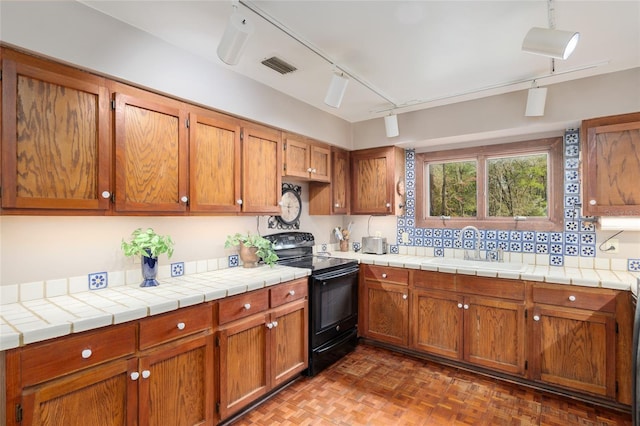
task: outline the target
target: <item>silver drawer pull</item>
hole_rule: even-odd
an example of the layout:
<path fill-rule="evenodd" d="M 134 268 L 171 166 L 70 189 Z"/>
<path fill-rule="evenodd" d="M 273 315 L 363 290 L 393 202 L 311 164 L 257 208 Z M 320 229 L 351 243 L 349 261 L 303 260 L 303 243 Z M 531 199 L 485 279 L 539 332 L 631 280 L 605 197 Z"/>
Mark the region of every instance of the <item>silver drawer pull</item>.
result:
<path fill-rule="evenodd" d="M 462 307 L 463 309 L 463 304 L 461 303 L 459 303 L 458 302 L 457 307 L 461 309 Z"/>
<path fill-rule="evenodd" d="M 533 319 L 535 320 L 533 321 L 540 321 L 540 316 L 538 315 L 534 315 Z"/>
<path fill-rule="evenodd" d="M 385 273 L 384 273 L 381 275 L 383 276 L 381 277 L 386 279 L 387 278 L 387 274 Z"/>
<path fill-rule="evenodd" d="M 272 323 L 267 323 L 265 324 L 268 329 L 272 329 L 274 326 L 274 324 Z"/>
<path fill-rule="evenodd" d="M 142 372 L 142 376 L 145 380 L 146 379 L 150 377 L 150 371 L 148 370 L 143 370 Z"/>
<path fill-rule="evenodd" d="M 177 324 L 177 328 L 180 330 L 184 330 L 186 325 L 184 322 L 180 322 Z"/>
<path fill-rule="evenodd" d="M 91 357 L 92 355 L 92 350 L 90 349 L 84 349 L 81 354 L 81 355 L 83 359 L 87 359 Z"/>
<path fill-rule="evenodd" d="M 469 309 L 469 305 L 468 304 L 464 304 L 463 307 L 466 311 L 467 310 Z"/>
<path fill-rule="evenodd" d="M 140 374 L 136 371 L 137 372 L 132 372 L 130 375 L 131 380 L 135 381 L 136 380 L 139 378 Z"/>
<path fill-rule="evenodd" d="M 408 295 L 407 294 L 403 294 L 402 297 L 405 301 L 408 297 Z"/>
<path fill-rule="evenodd" d="M 577 299 L 576 298 L 574 295 L 570 295 L 568 299 L 569 299 L 569 301 L 573 302 Z"/>
<path fill-rule="evenodd" d="M 251 304 L 247 303 L 245 305 L 244 303 L 244 308 L 245 310 L 249 310 L 251 308 Z"/>
<path fill-rule="evenodd" d="M 287 293 L 291 296 L 294 296 L 295 295 L 295 291 L 293 290 L 291 290 Z"/>

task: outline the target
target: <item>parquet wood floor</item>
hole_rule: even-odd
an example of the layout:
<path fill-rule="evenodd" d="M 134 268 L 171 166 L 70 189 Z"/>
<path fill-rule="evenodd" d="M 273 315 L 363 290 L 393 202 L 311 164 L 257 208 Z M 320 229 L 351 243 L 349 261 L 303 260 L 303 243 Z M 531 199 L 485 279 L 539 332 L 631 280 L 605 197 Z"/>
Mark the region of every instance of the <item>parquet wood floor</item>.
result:
<path fill-rule="evenodd" d="M 631 425 L 631 415 L 616 412 L 557 396 L 399 354 L 381 348 L 360 344 L 355 351 L 314 377 L 300 379 L 231 424 L 235 426 L 257 425 L 282 426 L 335 425 L 339 426 L 452 425 L 543 425 L 556 426 L 579 425 Z"/>

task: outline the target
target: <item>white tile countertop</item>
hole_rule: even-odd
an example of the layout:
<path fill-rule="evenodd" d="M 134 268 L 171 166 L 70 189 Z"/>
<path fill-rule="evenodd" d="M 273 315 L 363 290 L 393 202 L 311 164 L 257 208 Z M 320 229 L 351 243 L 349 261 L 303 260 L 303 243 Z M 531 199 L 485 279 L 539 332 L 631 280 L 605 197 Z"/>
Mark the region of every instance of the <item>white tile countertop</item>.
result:
<path fill-rule="evenodd" d="M 247 268 L 237 267 L 170 278 L 158 279 L 160 286 L 143 288 L 136 285 L 125 285 L 110 287 L 103 289 L 71 293 L 5 304 L 0 304 L 0 350 L 7 350 L 20 346 L 70 334 L 121 323 L 167 312 L 180 308 L 214 300 L 270 286 L 308 276 L 312 272 L 308 269 L 295 268 L 277 265 L 273 267 L 263 266 L 256 268 Z"/>
<path fill-rule="evenodd" d="M 235 267 L 185 275 L 179 277 L 159 279 L 160 287 L 141 288 L 136 284 L 113 286 L 101 290 L 83 291 L 0 304 L 0 350 L 5 350 L 48 339 L 138 319 L 175 310 L 181 308 L 246 292 L 307 276 L 312 272 L 308 269 L 294 268 L 277 265 L 272 268 L 265 266 L 254 268 Z M 445 266 L 432 263 L 435 258 L 419 253 L 402 252 L 398 254 L 375 255 L 352 252 L 331 251 L 331 256 L 356 260 L 360 263 L 481 276 L 594 287 L 636 291 L 636 282 L 640 274 L 621 270 L 611 269 L 525 264 L 522 270 L 477 269 L 464 265 Z"/>

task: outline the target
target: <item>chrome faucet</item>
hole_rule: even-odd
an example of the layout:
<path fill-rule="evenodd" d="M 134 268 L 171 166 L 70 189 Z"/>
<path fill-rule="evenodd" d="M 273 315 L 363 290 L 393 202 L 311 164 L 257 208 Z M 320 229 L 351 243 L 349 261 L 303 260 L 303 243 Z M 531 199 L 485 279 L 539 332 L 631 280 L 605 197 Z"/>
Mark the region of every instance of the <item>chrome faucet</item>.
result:
<path fill-rule="evenodd" d="M 474 226 L 469 225 L 462 228 L 459 236 L 458 240 L 464 248 L 463 243 L 463 236 L 465 231 L 469 229 L 475 231 L 476 236 L 475 241 L 475 251 L 473 259 L 476 260 L 481 260 L 480 255 L 480 231 Z M 469 260 L 470 258 L 468 254 L 466 247 L 464 250 L 464 259 Z"/>

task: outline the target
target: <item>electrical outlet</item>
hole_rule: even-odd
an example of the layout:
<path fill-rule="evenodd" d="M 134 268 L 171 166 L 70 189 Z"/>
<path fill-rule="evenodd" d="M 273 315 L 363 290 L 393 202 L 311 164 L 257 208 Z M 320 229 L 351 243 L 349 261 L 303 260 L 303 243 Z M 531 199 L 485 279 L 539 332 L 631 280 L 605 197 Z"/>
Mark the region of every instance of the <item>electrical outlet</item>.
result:
<path fill-rule="evenodd" d="M 613 254 L 618 253 L 619 249 L 619 240 L 617 239 L 612 239 L 608 240 L 604 248 L 605 253 L 609 253 Z"/>
<path fill-rule="evenodd" d="M 409 234 L 407 232 L 403 232 L 402 235 L 402 242 L 405 243 L 409 243 Z"/>

